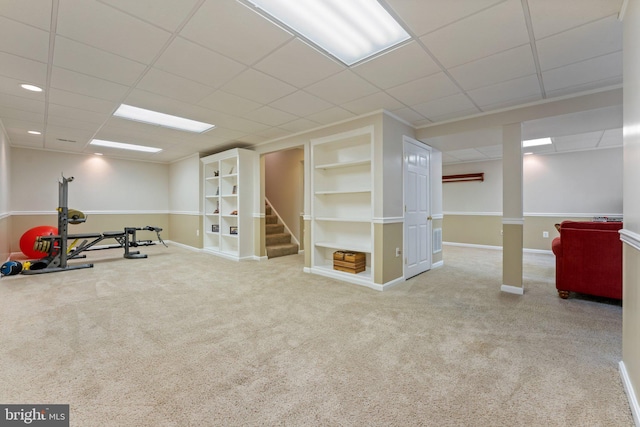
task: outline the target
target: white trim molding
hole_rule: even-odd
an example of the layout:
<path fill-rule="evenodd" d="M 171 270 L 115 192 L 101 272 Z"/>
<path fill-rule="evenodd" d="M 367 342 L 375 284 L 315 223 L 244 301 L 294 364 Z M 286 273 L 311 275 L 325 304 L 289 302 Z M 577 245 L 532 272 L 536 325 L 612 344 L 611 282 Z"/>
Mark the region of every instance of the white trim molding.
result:
<path fill-rule="evenodd" d="M 312 216 L 310 215 L 303 214 L 302 217 L 304 221 L 310 221 L 312 220 Z"/>
<path fill-rule="evenodd" d="M 465 216 L 500 216 L 500 217 L 504 214 L 501 212 L 465 212 L 451 211 L 447 211 L 443 213 L 443 217 L 448 215 Z"/>
<path fill-rule="evenodd" d="M 524 218 L 503 218 L 502 220 L 502 224 L 505 225 L 524 225 Z"/>
<path fill-rule="evenodd" d="M 202 212 L 194 211 L 169 211 L 168 213 L 171 215 L 187 215 L 200 216 L 204 214 Z"/>
<path fill-rule="evenodd" d="M 444 214 L 440 213 L 442 214 L 433 214 L 432 217 L 433 220 L 440 220 L 444 218 Z"/>
<path fill-rule="evenodd" d="M 442 260 L 439 261 L 434 263 L 433 262 L 431 268 L 433 269 L 440 268 L 444 266 L 444 261 Z"/>
<path fill-rule="evenodd" d="M 634 248 L 640 252 L 640 235 L 627 229 L 624 228 L 619 231 L 621 240 Z"/>
<path fill-rule="evenodd" d="M 150 210 L 128 211 L 124 210 L 120 211 L 91 211 L 83 210 L 82 212 L 88 215 L 128 215 L 132 214 L 137 215 L 160 214 L 172 214 L 177 212 L 173 212 L 165 210 Z M 11 212 L 11 215 L 38 216 L 39 215 L 57 215 L 57 211 L 15 211 Z M 201 213 L 194 211 L 192 212 L 183 212 L 180 214 L 201 215 Z"/>
<path fill-rule="evenodd" d="M 372 222 L 376 224 L 384 224 L 399 223 L 403 223 L 405 218 L 401 217 L 385 217 L 383 218 L 372 218 Z"/>
<path fill-rule="evenodd" d="M 7 212 L 8 213 L 1 213 L 0 216 L 0 220 L 5 219 L 3 218 L 7 218 L 11 216 L 11 214 Z"/>
<path fill-rule="evenodd" d="M 524 295 L 524 288 L 510 285 L 506 285 L 504 284 L 502 285 L 501 286 L 501 291 L 504 292 L 519 295 Z"/>
<path fill-rule="evenodd" d="M 625 391 L 627 395 L 631 410 L 634 421 L 636 426 L 640 427 L 640 403 L 636 395 L 632 384 L 627 372 L 626 367 L 623 361 L 619 361 L 619 368 L 620 374 Z"/>

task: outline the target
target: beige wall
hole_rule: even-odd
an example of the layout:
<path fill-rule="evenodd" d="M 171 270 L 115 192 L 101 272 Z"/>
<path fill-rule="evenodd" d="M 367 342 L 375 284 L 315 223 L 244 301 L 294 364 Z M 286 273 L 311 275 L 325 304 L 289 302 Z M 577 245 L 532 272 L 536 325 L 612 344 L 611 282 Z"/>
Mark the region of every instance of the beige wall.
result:
<path fill-rule="evenodd" d="M 403 247 L 403 223 L 379 224 L 374 224 L 374 248 L 375 252 L 374 269 L 374 283 L 379 284 L 384 284 L 403 277 L 403 262 L 404 256 L 396 257 L 394 249 Z"/>
<path fill-rule="evenodd" d="M 200 249 L 203 247 L 202 216 L 195 214 L 180 214 L 172 213 L 168 215 L 168 231 L 166 239 L 185 245 Z M 162 239 L 165 239 L 164 234 Z"/>
<path fill-rule="evenodd" d="M 640 184 L 640 131 L 639 123 L 640 111 L 640 52 L 638 45 L 640 38 L 640 0 L 629 0 L 624 18 L 624 45 L 623 49 L 624 59 L 624 103 L 623 107 L 624 123 L 624 203 L 625 233 L 628 238 L 633 240 L 635 244 L 625 244 L 624 252 L 623 325 L 623 362 L 627 372 L 630 386 L 635 392 L 635 420 L 640 426 L 640 405 L 638 401 L 640 394 L 640 199 L 638 191 Z"/>
<path fill-rule="evenodd" d="M 5 261 L 9 257 L 10 251 L 10 241 L 8 237 L 11 222 L 10 213 L 10 194 L 11 190 L 10 175 L 10 152 L 7 133 L 0 121 L 0 263 Z"/>
<path fill-rule="evenodd" d="M 11 253 L 11 241 L 10 237 L 11 223 L 11 217 L 7 215 L 7 216 L 0 217 L 0 264 L 9 258 Z"/>

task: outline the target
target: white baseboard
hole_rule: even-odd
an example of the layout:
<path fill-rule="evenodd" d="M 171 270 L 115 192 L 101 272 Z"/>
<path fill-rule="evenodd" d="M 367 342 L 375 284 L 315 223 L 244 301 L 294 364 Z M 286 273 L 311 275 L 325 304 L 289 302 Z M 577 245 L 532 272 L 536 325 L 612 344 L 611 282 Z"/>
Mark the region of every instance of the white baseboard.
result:
<path fill-rule="evenodd" d="M 198 248 L 187 245 L 169 240 L 165 240 L 164 239 L 165 243 L 170 243 L 173 245 L 186 249 L 197 252 L 201 252 L 203 250 Z"/>
<path fill-rule="evenodd" d="M 636 427 L 640 427 L 640 403 L 635 393 L 634 389 L 627 372 L 624 362 L 620 360 L 619 367 L 620 373 L 624 388 L 628 398 L 631 410 Z"/>
<path fill-rule="evenodd" d="M 443 245 L 455 246 L 462 247 L 466 247 L 484 249 L 498 250 L 502 251 L 504 247 L 500 246 L 496 246 L 473 244 L 466 243 L 448 242 L 443 242 Z M 553 252 L 550 250 L 544 250 L 523 248 L 523 253 L 535 253 L 553 255 Z"/>
<path fill-rule="evenodd" d="M 504 292 L 513 294 L 522 295 L 524 294 L 524 289 L 523 287 L 519 287 L 508 285 L 503 284 L 501 287 L 501 291 Z"/>
<path fill-rule="evenodd" d="M 433 263 L 431 269 L 440 268 L 444 266 L 444 261 L 442 260 L 435 263 Z"/>

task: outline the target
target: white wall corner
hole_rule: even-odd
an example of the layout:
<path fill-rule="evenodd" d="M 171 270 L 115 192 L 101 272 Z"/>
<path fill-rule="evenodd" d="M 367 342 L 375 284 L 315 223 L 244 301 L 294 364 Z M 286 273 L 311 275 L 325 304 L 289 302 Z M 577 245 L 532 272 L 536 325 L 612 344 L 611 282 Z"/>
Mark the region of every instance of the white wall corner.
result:
<path fill-rule="evenodd" d="M 507 285 L 503 284 L 501 287 L 501 291 L 503 292 L 520 295 L 524 295 L 524 288 L 515 286 Z"/>
<path fill-rule="evenodd" d="M 624 388 L 628 398 L 633 418 L 636 426 L 640 427 L 640 403 L 635 393 L 634 389 L 627 372 L 624 362 L 620 360 L 619 367 L 620 373 Z"/>

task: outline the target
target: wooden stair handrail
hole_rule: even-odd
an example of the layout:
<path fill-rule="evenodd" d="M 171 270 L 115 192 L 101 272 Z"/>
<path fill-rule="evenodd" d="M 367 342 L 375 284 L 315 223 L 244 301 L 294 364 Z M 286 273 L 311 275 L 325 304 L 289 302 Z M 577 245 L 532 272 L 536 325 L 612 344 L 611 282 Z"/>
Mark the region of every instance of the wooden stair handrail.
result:
<path fill-rule="evenodd" d="M 484 173 L 472 173 L 470 174 L 465 174 L 447 175 L 443 175 L 442 180 L 443 183 L 450 182 L 455 182 L 478 181 L 484 181 Z"/>

